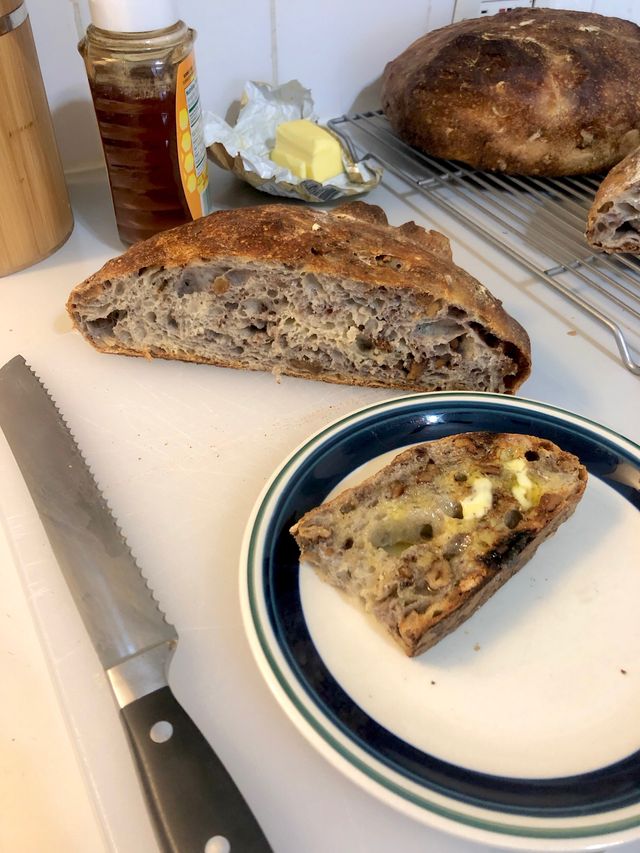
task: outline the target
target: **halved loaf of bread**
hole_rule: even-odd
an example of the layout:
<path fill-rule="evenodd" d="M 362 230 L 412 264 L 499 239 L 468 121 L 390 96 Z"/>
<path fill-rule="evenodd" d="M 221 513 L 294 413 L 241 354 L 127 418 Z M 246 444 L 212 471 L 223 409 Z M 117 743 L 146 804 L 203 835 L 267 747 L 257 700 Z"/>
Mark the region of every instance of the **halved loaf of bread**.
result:
<path fill-rule="evenodd" d="M 305 514 L 291 529 L 301 551 L 301 560 L 313 564 L 322 578 L 361 602 L 387 629 L 408 655 L 420 654 L 455 629 L 532 557 L 538 547 L 572 514 L 585 489 L 588 474 L 577 458 L 547 440 L 516 434 L 465 433 L 415 446 L 405 451 L 374 476 Z"/>
<path fill-rule="evenodd" d="M 608 253 L 626 252 L 633 253 L 640 253 L 640 148 L 632 152 L 611 170 L 601 183 L 588 214 L 586 237 L 589 244 L 595 248 Z"/>
<path fill-rule="evenodd" d="M 359 202 L 328 211 L 293 205 L 276 205 L 221 211 L 133 246 L 74 289 L 66 304 L 76 326 L 97 349 L 105 352 L 186 360 L 254 370 L 267 370 L 311 379 L 409 390 L 464 389 L 513 393 L 530 373 L 530 346 L 527 334 L 482 285 L 452 262 L 448 238 L 410 223 L 397 228 L 389 226 L 382 209 Z"/>

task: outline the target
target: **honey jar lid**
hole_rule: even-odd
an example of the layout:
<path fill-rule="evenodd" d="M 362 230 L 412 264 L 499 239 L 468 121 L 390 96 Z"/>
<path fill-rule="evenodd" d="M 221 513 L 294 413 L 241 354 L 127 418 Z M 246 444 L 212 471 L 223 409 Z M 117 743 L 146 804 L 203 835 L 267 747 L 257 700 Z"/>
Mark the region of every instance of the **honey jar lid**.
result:
<path fill-rule="evenodd" d="M 175 24 L 179 19 L 175 0 L 89 0 L 89 6 L 92 23 L 98 28 L 114 32 L 147 32 L 166 28 Z"/>

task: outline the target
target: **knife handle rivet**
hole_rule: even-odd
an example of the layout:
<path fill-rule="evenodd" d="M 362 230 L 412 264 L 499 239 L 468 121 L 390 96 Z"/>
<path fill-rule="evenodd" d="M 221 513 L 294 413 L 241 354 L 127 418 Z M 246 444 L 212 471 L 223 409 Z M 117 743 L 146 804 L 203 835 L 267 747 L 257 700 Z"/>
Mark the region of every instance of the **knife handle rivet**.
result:
<path fill-rule="evenodd" d="M 173 726 L 167 721 L 159 721 L 154 723 L 149 732 L 149 735 L 152 741 L 156 743 L 165 743 L 172 737 L 173 731 Z"/>
<path fill-rule="evenodd" d="M 216 835 L 207 841 L 204 848 L 204 853 L 230 853 L 231 849 L 231 846 L 229 842 L 224 836 Z"/>

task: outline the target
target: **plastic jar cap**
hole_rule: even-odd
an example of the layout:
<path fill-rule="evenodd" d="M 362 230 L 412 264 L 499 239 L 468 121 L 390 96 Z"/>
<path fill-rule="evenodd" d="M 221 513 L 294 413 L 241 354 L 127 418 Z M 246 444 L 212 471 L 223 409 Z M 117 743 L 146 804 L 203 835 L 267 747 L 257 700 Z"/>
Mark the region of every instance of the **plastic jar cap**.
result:
<path fill-rule="evenodd" d="M 114 32 L 146 32 L 165 28 L 174 25 L 179 19 L 175 0 L 88 0 L 92 23 L 99 28 Z"/>

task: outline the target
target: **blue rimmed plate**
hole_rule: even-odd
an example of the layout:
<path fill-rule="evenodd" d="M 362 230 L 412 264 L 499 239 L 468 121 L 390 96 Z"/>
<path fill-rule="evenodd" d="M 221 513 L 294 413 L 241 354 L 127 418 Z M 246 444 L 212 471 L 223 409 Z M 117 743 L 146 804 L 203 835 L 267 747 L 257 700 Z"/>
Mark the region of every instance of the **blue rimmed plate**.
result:
<path fill-rule="evenodd" d="M 289 717 L 319 751 L 350 778 L 405 813 L 460 836 L 512 848 L 581 850 L 640 837 L 640 502 L 640 446 L 598 424 L 543 403 L 488 394 L 440 393 L 409 396 L 365 408 L 332 424 L 309 439 L 285 461 L 264 489 L 247 527 L 241 563 L 241 594 L 245 627 L 260 670 Z M 333 493 L 370 475 L 406 446 L 456 433 L 476 430 L 527 433 L 547 438 L 579 456 L 590 472 L 588 487 L 574 515 L 515 577 L 458 630 L 417 659 L 407 659 L 371 619 L 299 561 L 298 549 L 288 530 L 301 515 Z"/>

